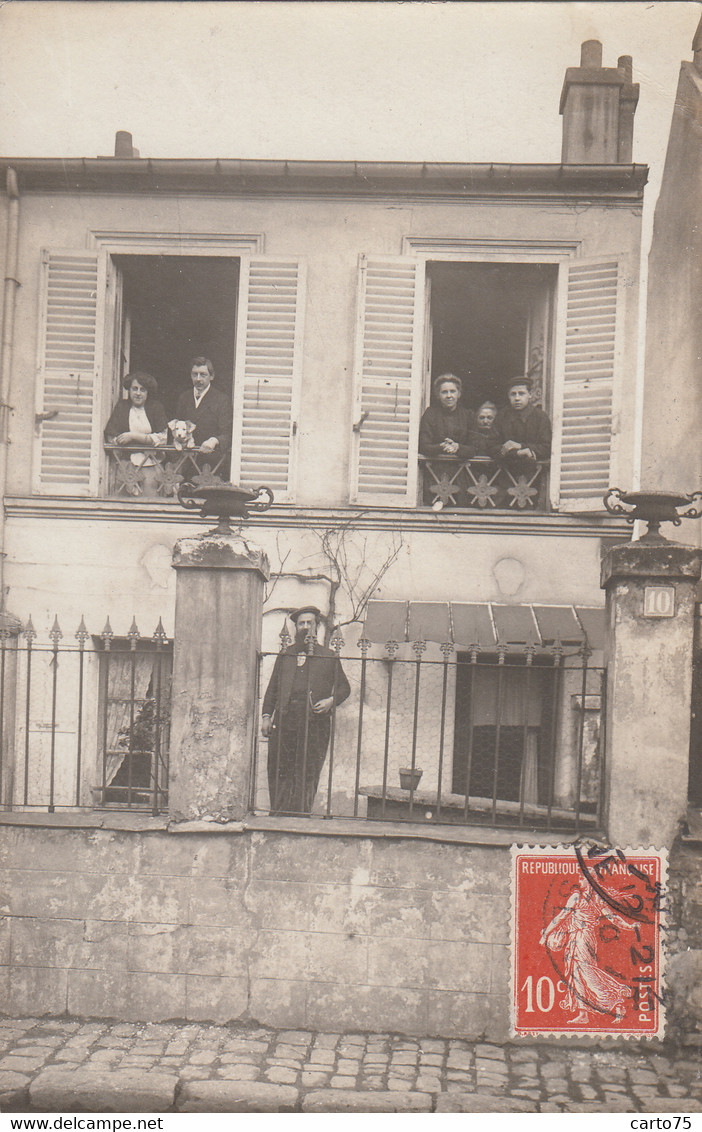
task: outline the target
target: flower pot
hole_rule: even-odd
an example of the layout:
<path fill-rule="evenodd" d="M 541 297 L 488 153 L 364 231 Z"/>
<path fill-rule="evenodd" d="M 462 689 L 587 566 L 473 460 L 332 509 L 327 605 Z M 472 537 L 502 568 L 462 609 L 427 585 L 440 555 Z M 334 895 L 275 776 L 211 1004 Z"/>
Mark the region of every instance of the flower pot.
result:
<path fill-rule="evenodd" d="M 416 790 L 421 779 L 423 771 L 419 768 L 412 769 L 410 768 L 400 768 L 399 772 L 400 778 L 400 785 L 402 789 L 407 790 L 413 789 Z"/>

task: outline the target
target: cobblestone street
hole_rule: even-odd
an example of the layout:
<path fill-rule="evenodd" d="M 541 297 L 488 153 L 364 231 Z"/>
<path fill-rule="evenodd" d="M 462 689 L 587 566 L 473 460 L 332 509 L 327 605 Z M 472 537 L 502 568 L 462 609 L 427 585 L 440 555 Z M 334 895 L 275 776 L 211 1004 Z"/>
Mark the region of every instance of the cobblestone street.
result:
<path fill-rule="evenodd" d="M 159 1024 L 0 1018 L 0 1107 L 2 1111 L 257 1112 L 275 1111 L 440 1112 L 702 1112 L 702 1060 L 697 1051 L 637 1045 L 589 1050 L 568 1045 L 527 1044 L 499 1045 L 362 1033 L 343 1034 L 179 1023 Z"/>

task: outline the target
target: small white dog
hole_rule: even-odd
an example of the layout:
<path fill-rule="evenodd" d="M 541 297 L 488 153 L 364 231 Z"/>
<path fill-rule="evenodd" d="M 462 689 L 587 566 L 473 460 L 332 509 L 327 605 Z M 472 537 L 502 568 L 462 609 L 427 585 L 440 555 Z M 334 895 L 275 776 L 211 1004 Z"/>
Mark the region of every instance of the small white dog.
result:
<path fill-rule="evenodd" d="M 196 427 L 194 422 L 174 419 L 167 423 L 172 435 L 173 446 L 179 450 L 194 448 L 195 443 L 192 435 Z"/>

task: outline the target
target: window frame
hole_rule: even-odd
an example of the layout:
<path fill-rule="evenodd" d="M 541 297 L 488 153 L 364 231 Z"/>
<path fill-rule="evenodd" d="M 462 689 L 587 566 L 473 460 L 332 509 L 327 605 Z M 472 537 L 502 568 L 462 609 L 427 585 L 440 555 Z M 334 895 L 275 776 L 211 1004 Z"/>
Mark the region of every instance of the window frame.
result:
<path fill-rule="evenodd" d="M 118 270 L 113 258 L 117 255 L 126 256 L 231 258 L 239 260 L 239 283 L 236 309 L 233 318 L 237 340 L 241 325 L 242 286 L 241 280 L 246 264 L 253 254 L 260 254 L 264 237 L 217 233 L 154 233 L 91 231 L 89 243 L 98 251 L 98 264 L 102 263 L 102 275 L 105 280 L 105 304 L 98 308 L 98 334 L 102 334 L 102 350 L 96 406 L 97 425 L 94 422 L 92 459 L 98 496 L 104 496 L 109 482 L 109 457 L 99 442 L 106 417 L 104 408 L 106 398 L 111 406 L 121 394 L 117 319 L 121 319 L 121 288 L 117 287 Z M 234 368 L 231 376 L 233 400 L 239 348 L 235 347 Z M 235 420 L 231 427 L 234 434 Z"/>

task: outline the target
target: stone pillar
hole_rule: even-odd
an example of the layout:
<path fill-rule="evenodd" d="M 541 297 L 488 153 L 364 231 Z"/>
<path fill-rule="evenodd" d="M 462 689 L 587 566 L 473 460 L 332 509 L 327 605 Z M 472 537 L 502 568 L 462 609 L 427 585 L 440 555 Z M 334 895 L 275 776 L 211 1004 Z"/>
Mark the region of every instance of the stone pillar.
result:
<path fill-rule="evenodd" d="M 702 552 L 695 548 L 662 541 L 658 543 L 633 542 L 612 548 L 603 560 L 601 583 L 606 590 L 606 637 L 605 660 L 607 667 L 605 794 L 606 833 L 615 846 L 670 846 L 686 813 L 687 801 L 695 593 L 700 576 Z"/>
<path fill-rule="evenodd" d="M 174 547 L 173 563 L 177 576 L 170 754 L 169 810 L 174 820 L 239 820 L 248 808 L 251 762 L 256 714 L 256 659 L 260 644 L 264 584 L 270 575 L 266 554 L 237 531 L 217 531 L 179 540 Z"/>

